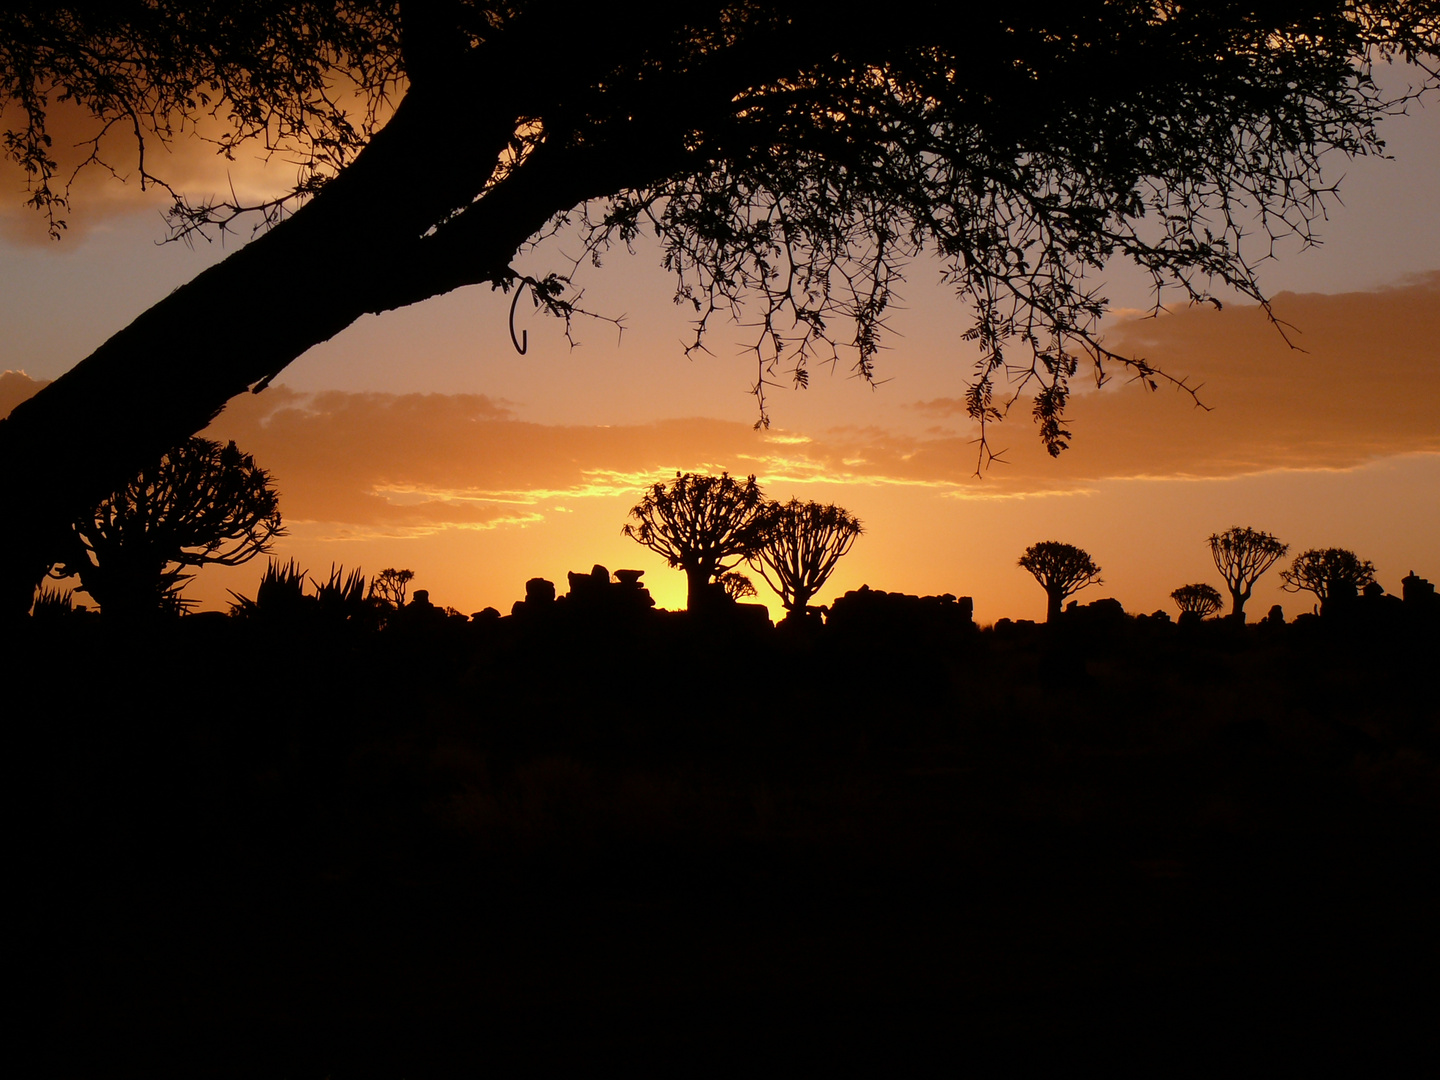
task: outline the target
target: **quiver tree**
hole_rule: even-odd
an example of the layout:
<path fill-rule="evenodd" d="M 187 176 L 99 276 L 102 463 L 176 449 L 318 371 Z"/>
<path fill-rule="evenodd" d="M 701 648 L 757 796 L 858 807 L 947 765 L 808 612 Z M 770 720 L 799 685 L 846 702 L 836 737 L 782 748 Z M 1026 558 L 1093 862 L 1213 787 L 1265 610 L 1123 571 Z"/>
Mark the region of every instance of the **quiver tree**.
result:
<path fill-rule="evenodd" d="M 733 571 L 724 573 L 718 576 L 717 581 L 727 597 L 733 601 L 738 601 L 746 597 L 756 596 L 757 592 L 752 581 L 748 576 Z"/>
<path fill-rule="evenodd" d="M 1101 569 L 1084 550 L 1069 544 L 1051 541 L 1038 543 L 1028 548 L 1018 561 L 1018 565 L 1032 574 L 1045 590 L 1047 597 L 1047 623 L 1054 623 L 1061 617 L 1063 600 L 1091 584 L 1102 584 Z"/>
<path fill-rule="evenodd" d="M 1244 621 L 1244 605 L 1251 596 L 1255 582 L 1288 551 L 1288 546 L 1273 535 L 1247 527 L 1234 527 L 1224 532 L 1211 535 L 1207 540 L 1215 564 L 1225 581 L 1231 597 L 1230 617 L 1238 621 Z"/>
<path fill-rule="evenodd" d="M 208 564 L 237 566 L 268 550 L 273 540 L 283 533 L 277 495 L 267 472 L 232 442 L 223 445 L 194 436 L 145 469 L 73 524 L 63 557 L 56 560 L 51 573 L 55 577 L 80 576 L 81 586 L 109 616 L 140 616 L 180 605 L 179 594 L 192 575 L 185 571 Z"/>
<path fill-rule="evenodd" d="M 1191 300 L 1207 299 L 1212 280 L 1264 304 L 1251 257 L 1279 235 L 1302 236 L 1327 212 L 1321 160 L 1381 151 L 1378 123 L 1415 90 L 1387 96 L 1370 76 L 1375 62 L 1413 60 L 1422 89 L 1434 88 L 1440 34 L 1431 3 L 1317 0 L 1261 5 L 1121 3 L 1105 0 L 976 8 L 955 19 L 952 5 L 900 1 L 869 17 L 839 19 L 825 4 L 639 1 L 611 20 L 564 2 L 213 3 L 209 0 L 110 0 L 106 3 L 0 5 L 0 147 L 27 174 L 27 197 L 59 236 L 70 207 L 46 107 L 61 99 L 93 117 L 97 138 L 79 157 L 175 194 L 170 218 L 177 237 L 234 228 L 245 214 L 268 229 L 142 315 L 0 424 L 0 450 L 11 512 L 37 540 L 0 527 L 0 605 L 28 604 L 44 540 L 169 447 L 204 427 L 232 396 L 265 386 L 293 359 L 360 319 L 478 283 L 515 290 L 562 318 L 575 313 L 567 266 L 527 277 L 515 256 L 569 221 L 586 256 L 651 233 L 697 319 L 696 347 L 710 317 L 753 300 L 758 395 L 783 372 L 802 385 L 811 359 L 846 355 L 861 378 L 873 377 L 884 321 L 908 260 L 936 256 L 975 319 L 967 335 L 978 347 L 966 408 L 983 428 L 1005 412 L 994 382 L 1009 369 L 1023 373 L 1044 445 L 1064 449 L 1070 382 L 1080 367 L 1127 366 L 1150 385 L 1164 376 L 1143 361 L 1106 352 L 1095 332 L 1107 300 L 1085 279 L 1118 255 Z M 258 149 L 299 164 L 293 186 L 250 201 L 167 189 L 156 148 L 191 135 L 200 119 L 222 154 Z M 296 303 L 296 268 L 345 265 L 346 275 L 310 274 Z M 265 312 L 211 331 L 217 311 Z M 110 161 L 100 132 L 133 140 Z"/>
<path fill-rule="evenodd" d="M 802 503 L 793 499 L 786 504 L 771 503 L 765 512 L 761 542 L 749 560 L 780 598 L 787 612 L 803 615 L 809 602 L 825 584 L 838 562 L 850 549 L 863 530 L 859 521 L 841 507 L 812 502 Z"/>
<path fill-rule="evenodd" d="M 679 472 L 670 484 L 656 483 L 629 513 L 636 522 L 623 526 L 622 533 L 665 557 L 670 566 L 686 572 L 688 591 L 687 606 L 692 610 L 705 606 L 711 584 L 751 555 L 760 541 L 764 504 L 763 493 L 753 474 L 742 483 L 723 473 L 717 476 Z"/>
<path fill-rule="evenodd" d="M 387 606 L 398 610 L 405 606 L 408 587 L 414 576 L 413 570 L 407 569 L 397 569 L 392 567 L 381 570 L 372 580 L 369 587 L 369 598 L 378 600 Z"/>
<path fill-rule="evenodd" d="M 1323 610 L 1327 603 L 1352 598 L 1361 590 L 1375 581 L 1375 569 L 1373 563 L 1361 559 L 1349 549 L 1309 549 L 1296 556 L 1290 568 L 1281 571 L 1282 587 L 1287 592 L 1310 591 L 1318 598 Z"/>
<path fill-rule="evenodd" d="M 1222 598 L 1218 590 L 1208 584 L 1198 583 L 1185 585 L 1173 591 L 1170 595 L 1183 615 L 1192 615 L 1202 619 L 1214 614 L 1222 607 Z"/>

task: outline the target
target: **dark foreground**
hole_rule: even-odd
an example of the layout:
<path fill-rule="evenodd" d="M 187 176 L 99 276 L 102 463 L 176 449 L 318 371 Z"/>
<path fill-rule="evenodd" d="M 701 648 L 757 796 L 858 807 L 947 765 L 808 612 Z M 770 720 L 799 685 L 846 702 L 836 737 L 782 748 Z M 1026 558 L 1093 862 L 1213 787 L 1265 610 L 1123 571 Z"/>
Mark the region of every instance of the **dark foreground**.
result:
<path fill-rule="evenodd" d="M 15 963 L 36 1075 L 405 1076 L 628 1068 L 677 1074 L 831 1068 L 867 1061 L 897 1073 L 1129 1061 L 1159 1075 L 1228 1071 L 1255 1062 L 1378 1065 L 1435 1049 L 1440 731 L 1434 624 L 1174 627 L 1129 619 L 1058 631 L 1023 626 L 983 632 L 918 622 L 795 636 L 647 616 L 620 625 L 577 618 L 547 626 L 432 627 L 381 633 L 193 619 L 140 633 L 82 621 L 35 628 L 10 653 L 10 789 L 16 794 Z"/>

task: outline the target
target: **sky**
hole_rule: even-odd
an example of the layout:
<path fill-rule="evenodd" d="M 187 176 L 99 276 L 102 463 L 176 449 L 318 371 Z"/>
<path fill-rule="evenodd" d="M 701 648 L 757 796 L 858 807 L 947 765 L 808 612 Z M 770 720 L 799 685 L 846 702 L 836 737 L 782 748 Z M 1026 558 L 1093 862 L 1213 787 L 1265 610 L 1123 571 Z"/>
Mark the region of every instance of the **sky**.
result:
<path fill-rule="evenodd" d="M 1347 546 L 1375 563 L 1381 584 L 1394 593 L 1408 570 L 1440 579 L 1440 100 L 1385 125 L 1390 160 L 1336 161 L 1330 177 L 1340 183 L 1315 248 L 1281 247 L 1260 275 L 1295 350 L 1255 306 L 1227 296 L 1223 309 L 1178 307 L 1154 317 L 1146 280 L 1122 267 L 1107 268 L 1106 347 L 1143 357 L 1198 388 L 1200 402 L 1166 387 L 1152 393 L 1119 373 L 1103 388 L 1078 393 L 1071 410 L 1072 448 L 1056 460 L 1045 455 L 1022 404 L 991 438 L 1004 457 L 977 476 L 976 432 L 960 404 L 976 351 L 961 339 L 969 317 L 927 262 L 910 266 L 874 387 L 854 379 L 843 364 L 815 369 L 809 389 L 771 392 L 771 428 L 759 431 L 744 325 L 717 325 L 703 354 L 685 355 L 692 328 L 653 247 L 613 252 L 578 275 L 586 307 L 623 322 L 579 321 L 572 346 L 558 323 L 521 306 L 517 326 L 529 335 L 525 356 L 510 345 L 507 296 L 473 287 L 359 323 L 295 361 L 266 393 L 235 400 L 205 435 L 235 441 L 274 475 L 288 532 L 272 552 L 325 578 L 332 565 L 410 568 L 434 601 L 469 613 L 490 605 L 507 612 L 534 575 L 564 584 L 566 572 L 637 567 L 662 608 L 684 606 L 685 577 L 620 532 L 645 487 L 686 470 L 756 475 L 769 497 L 839 503 L 861 519 L 865 530 L 816 603 L 857 587 L 974 597 L 977 621 L 1044 617 L 1045 594 L 1015 562 L 1028 544 L 1055 539 L 1084 547 L 1103 568 L 1103 581 L 1075 599 L 1118 598 L 1129 611 L 1173 610 L 1169 591 L 1193 581 L 1222 585 L 1204 539 L 1236 524 L 1267 530 L 1300 549 Z M 0 414 L 73 365 L 147 307 L 243 242 L 166 244 L 159 197 L 94 173 L 82 174 L 66 236 L 53 242 L 23 201 L 19 177 L 0 175 L 0 409 Z M 192 190 L 265 185 L 260 162 L 220 163 L 199 144 L 177 147 L 170 171 Z M 264 564 L 204 569 L 187 592 L 205 608 L 225 608 L 231 590 L 253 595 Z M 1291 615 L 1311 607 L 1270 573 L 1256 588 L 1251 618 L 1280 602 Z M 564 268 L 575 242 L 563 234 L 523 264 L 533 272 Z M 214 333 L 264 312 L 215 311 Z M 347 273 L 322 261 L 297 273 L 297 296 L 307 275 Z M 755 576 L 765 602 L 779 615 L 778 601 Z"/>

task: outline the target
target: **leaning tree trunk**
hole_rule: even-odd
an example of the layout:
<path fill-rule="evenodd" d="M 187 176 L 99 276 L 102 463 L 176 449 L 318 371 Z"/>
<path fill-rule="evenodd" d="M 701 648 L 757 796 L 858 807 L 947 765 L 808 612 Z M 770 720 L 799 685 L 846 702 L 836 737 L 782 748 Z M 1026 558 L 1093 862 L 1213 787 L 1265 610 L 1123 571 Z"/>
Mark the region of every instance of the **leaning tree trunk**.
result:
<path fill-rule="evenodd" d="M 477 200 L 516 124 L 500 107 L 483 119 L 460 118 L 443 94 L 422 95 L 412 91 L 358 158 L 297 213 L 150 308 L 71 370 L 0 421 L 0 462 L 7 487 L 0 508 L 0 616 L 23 615 L 68 524 L 140 470 L 210 422 L 233 396 L 259 388 L 307 349 L 336 335 L 365 313 L 379 313 L 477 282 L 504 280 L 516 249 L 555 216 L 594 194 L 628 182 L 636 171 L 634 147 L 614 144 L 582 154 L 538 151 Z"/>

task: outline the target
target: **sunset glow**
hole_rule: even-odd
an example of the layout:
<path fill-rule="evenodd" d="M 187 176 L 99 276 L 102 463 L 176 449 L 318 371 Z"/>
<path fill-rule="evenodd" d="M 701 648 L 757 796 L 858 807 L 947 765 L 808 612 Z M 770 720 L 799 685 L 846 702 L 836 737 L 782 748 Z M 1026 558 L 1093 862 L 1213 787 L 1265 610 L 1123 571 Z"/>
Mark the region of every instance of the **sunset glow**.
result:
<path fill-rule="evenodd" d="M 235 399 L 206 435 L 235 441 L 275 475 L 289 532 L 274 552 L 322 574 L 332 565 L 411 568 L 436 601 L 470 613 L 488 605 L 507 611 L 532 575 L 563 583 L 570 569 L 638 567 L 661 607 L 684 606 L 684 576 L 619 533 L 643 487 L 681 471 L 755 473 L 769 496 L 839 503 L 861 518 L 866 529 L 817 602 L 855 587 L 974 596 L 977 621 L 1044 615 L 1044 595 L 1014 562 L 1026 545 L 1048 538 L 1083 545 L 1104 568 L 1104 582 L 1077 599 L 1116 596 L 1132 612 L 1169 608 L 1172 588 L 1215 577 L 1203 540 L 1215 530 L 1248 523 L 1303 546 L 1345 546 L 1374 561 L 1390 592 L 1408 570 L 1434 575 L 1440 546 L 1440 360 L 1440 222 L 1432 177 L 1440 173 L 1440 114 L 1418 109 L 1389 132 L 1397 161 L 1356 163 L 1321 250 L 1290 253 L 1267 269 L 1279 331 L 1253 303 L 1178 310 L 1150 318 L 1143 285 L 1117 268 L 1106 345 L 1184 378 L 1210 412 L 1167 384 L 1150 394 L 1119 370 L 1103 390 L 1078 393 L 1071 406 L 1072 448 L 1055 460 L 1042 452 L 1022 398 L 991 438 L 1002 460 L 977 474 L 976 430 L 960 402 L 971 360 L 959 338 L 966 316 L 922 265 L 913 268 L 874 389 L 821 367 L 808 391 L 771 392 L 772 428 L 755 431 L 754 362 L 741 351 L 745 328 L 720 328 L 707 342 L 714 356 L 686 359 L 680 344 L 691 327 L 653 253 L 615 254 L 579 277 L 590 309 L 623 317 L 624 333 L 602 323 L 578 323 L 572 350 L 555 323 L 520 309 L 532 348 L 518 358 L 507 340 L 508 297 L 470 289 L 357 325 L 293 364 L 267 393 Z M 15 205 L 4 208 L 5 240 L 6 411 L 171 287 L 225 252 L 157 244 L 159 197 L 114 185 L 76 193 L 78 227 L 60 243 L 40 240 Z M 251 591 L 261 566 L 205 570 L 188 591 L 203 607 L 224 608 L 232 591 Z M 1262 580 L 1253 609 L 1294 602 L 1273 574 Z M 564 237 L 553 252 L 528 255 L 537 273 L 564 261 Z M 229 320 L 258 314 L 216 312 L 217 334 Z"/>

